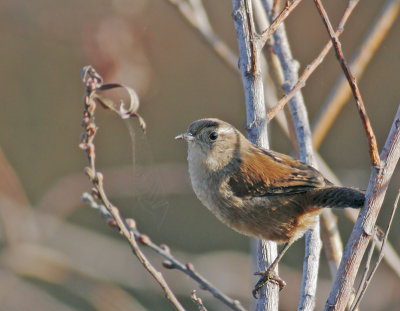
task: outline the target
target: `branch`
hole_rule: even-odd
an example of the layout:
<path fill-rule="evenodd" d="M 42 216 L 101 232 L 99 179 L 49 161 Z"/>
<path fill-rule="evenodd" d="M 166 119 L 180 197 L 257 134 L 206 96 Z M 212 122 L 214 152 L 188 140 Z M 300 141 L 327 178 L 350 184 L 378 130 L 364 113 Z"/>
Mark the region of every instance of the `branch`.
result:
<path fill-rule="evenodd" d="M 324 47 L 320 53 L 304 70 L 296 83 L 275 106 L 269 110 L 267 114 L 267 119 L 269 123 L 284 107 L 293 97 L 295 94 L 305 86 L 308 79 L 312 74 L 319 66 L 323 61 L 325 57 L 328 53 L 332 47 L 332 42 L 333 41 L 329 40 Z M 344 30 L 344 27 L 348 19 L 356 6 L 359 2 L 359 0 L 352 0 L 354 1 L 349 1 L 335 33 L 338 38 Z"/>
<path fill-rule="evenodd" d="M 291 2 L 286 2 L 286 6 L 285 7 L 277 17 L 272 21 L 270 25 L 266 30 L 261 33 L 262 46 L 264 46 L 268 40 L 271 36 L 279 27 L 286 19 L 292 12 L 301 2 L 303 0 L 295 0 Z M 275 11 L 274 7 L 271 11 Z"/>
<path fill-rule="evenodd" d="M 388 185 L 396 165 L 400 156 L 400 106 L 399 106 L 389 134 L 382 152 L 379 158 L 383 166 L 377 167 L 372 167 L 371 175 L 366 195 L 365 205 L 359 215 L 351 235 L 345 248 L 344 253 L 336 278 L 325 307 L 325 310 L 343 310 L 346 306 L 356 275 L 364 253 L 371 238 L 376 221 L 381 208 Z"/>
<path fill-rule="evenodd" d="M 167 269 L 176 269 L 184 273 L 198 283 L 201 288 L 208 291 L 216 298 L 233 310 L 238 311 L 243 311 L 247 310 L 240 304 L 240 302 L 229 297 L 222 292 L 196 271 L 192 263 L 183 263 L 173 256 L 168 246 L 164 244 L 158 245 L 153 242 L 148 236 L 142 233 L 137 229 L 135 221 L 130 218 L 125 220 L 125 222 L 135 237 L 142 245 L 146 246 L 158 254 L 166 259 L 163 263 L 163 266 Z M 109 215 L 108 211 L 104 207 L 104 206 L 97 203 L 90 194 L 86 193 L 81 198 L 93 208 L 97 209 L 103 216 L 108 217 Z"/>
<path fill-rule="evenodd" d="M 193 289 L 191 296 L 192 301 L 197 305 L 199 311 L 207 311 L 206 307 L 204 305 L 201 298 L 197 297 L 196 291 L 194 290 Z"/>
<path fill-rule="evenodd" d="M 361 301 L 371 280 L 375 273 L 380 263 L 384 256 L 384 248 L 385 248 L 388 236 L 394 217 L 396 211 L 398 207 L 398 203 L 400 198 L 400 191 L 398 191 L 398 193 L 396 197 L 395 202 L 393 206 L 391 215 L 383 238 L 381 247 L 379 253 L 378 258 L 375 263 L 369 275 L 364 281 L 360 283 L 360 289 L 357 295 L 352 307 L 351 308 L 352 311 L 356 309 Z"/>
<path fill-rule="evenodd" d="M 321 215 L 322 238 L 324 245 L 324 249 L 328 259 L 329 264 L 331 268 L 332 278 L 336 275 L 337 268 L 339 265 L 342 254 L 343 247 L 339 231 L 337 227 L 336 218 L 331 210 L 325 210 Z M 296 135 L 294 128 L 293 119 L 289 111 L 285 110 L 285 116 L 278 116 L 277 121 L 284 133 L 288 136 L 296 150 L 298 151 Z M 258 21 L 259 29 L 264 29 L 268 27 L 268 19 L 261 0 L 254 0 L 255 12 L 256 21 Z M 270 62 L 273 67 L 273 71 L 280 73 L 276 75 L 278 85 L 283 85 L 284 83 L 283 71 L 277 55 L 271 51 L 269 54 L 271 58 Z M 267 101 L 267 106 L 271 108 L 273 102 Z M 276 12 L 275 7 L 271 11 Z M 274 6 L 278 3 L 275 0 Z M 329 39 L 328 44 L 332 44 Z M 317 153 L 316 155 L 317 159 L 319 156 Z"/>
<path fill-rule="evenodd" d="M 367 66 L 389 32 L 397 18 L 400 11 L 400 0 L 387 0 L 361 44 L 357 50 L 353 55 L 350 62 L 350 69 L 359 80 Z M 318 149 L 327 133 L 351 94 L 351 90 L 348 86 L 346 78 L 341 75 L 337 80 L 314 123 L 313 138 L 313 145 L 315 149 Z M 348 4 L 352 2 L 351 0 Z"/>
<path fill-rule="evenodd" d="M 299 310 L 311 310 L 314 308 L 319 264 L 319 258 L 321 247 L 321 241 L 319 237 L 319 221 L 313 229 L 306 232 L 306 252 L 303 267 L 303 277 Z M 290 102 L 290 106 L 295 126 L 300 154 L 300 159 L 315 167 L 316 165 L 312 147 L 311 134 L 307 113 L 302 95 L 299 91 Z M 285 81 L 283 87 L 287 93 L 290 91 L 298 80 L 298 64 L 293 59 L 285 30 L 283 24 L 278 28 L 274 34 L 274 49 L 278 56 L 284 73 Z M 273 18 L 272 13 L 274 5 L 273 0 L 264 0 L 263 3 L 269 17 L 271 19 Z"/>
<path fill-rule="evenodd" d="M 89 163 L 89 167 L 84 170 L 95 188 L 94 191 L 114 220 L 121 233 L 130 245 L 133 252 L 144 267 L 162 288 L 168 301 L 173 305 L 176 310 L 183 311 L 185 310 L 177 299 L 160 272 L 155 269 L 155 268 L 141 251 L 138 245 L 134 235 L 122 218 L 118 208 L 111 203 L 106 195 L 103 185 L 103 175 L 96 170 L 95 161 L 95 150 L 94 139 L 97 131 L 97 127 L 94 122 L 94 115 L 96 107 L 96 91 L 100 89 L 103 85 L 103 80 L 91 66 L 86 66 L 83 70 L 82 74 L 84 83 L 86 88 L 86 94 L 84 98 L 84 109 L 82 125 L 85 131 L 82 136 L 80 148 L 86 151 Z"/>
<path fill-rule="evenodd" d="M 120 232 L 128 241 L 134 253 L 145 268 L 156 280 L 162 288 L 167 298 L 174 306 L 178 310 L 184 310 L 168 286 L 161 273 L 156 270 L 141 251 L 137 243 L 137 241 L 149 247 L 168 260 L 163 263 L 164 267 L 171 269 L 177 269 L 188 275 L 197 282 L 203 288 L 209 291 L 218 299 L 227 305 L 233 310 L 240 311 L 246 311 L 239 302 L 230 298 L 217 289 L 209 282 L 194 270 L 193 265 L 189 263 L 185 265 L 172 256 L 167 246 L 158 246 L 152 242 L 148 236 L 142 234 L 137 230 L 133 219 L 129 219 L 123 220 L 117 207 L 113 206 L 106 196 L 103 185 L 103 179 L 102 174 L 96 171 L 95 162 L 95 152 L 94 139 L 97 129 L 94 120 L 94 114 L 96 107 L 95 99 L 108 108 L 109 108 L 121 115 L 122 112 L 129 112 L 129 116 L 137 116 L 138 102 L 135 110 L 131 104 L 130 109 L 126 110 L 124 105 L 121 105 L 120 111 L 116 110 L 111 101 L 104 97 L 100 97 L 95 91 L 109 89 L 117 85 L 111 84 L 103 85 L 102 79 L 92 67 L 88 66 L 84 68 L 83 75 L 87 93 L 84 99 L 84 119 L 82 123 L 85 129 L 80 146 L 87 154 L 90 166 L 85 169 L 87 175 L 94 186 L 92 192 L 103 204 L 98 204 L 91 195 L 86 193 L 82 197 L 83 200 L 99 211 L 108 218 L 108 223 L 119 228 Z M 144 120 L 140 119 L 143 130 L 145 127 Z M 128 92 L 134 92 L 131 88 Z M 122 114 L 123 118 L 127 114 Z"/>
<path fill-rule="evenodd" d="M 400 257 L 399 255 L 389 241 L 386 241 L 385 247 L 383 250 L 383 255 L 384 255 L 383 259 L 386 263 L 390 269 L 392 269 L 395 274 L 400 278 Z M 345 212 L 346 217 L 348 218 L 355 223 L 357 220 L 358 213 L 352 209 L 346 209 Z M 375 247 L 379 250 L 382 246 L 382 240 L 377 236 L 379 235 L 374 235 Z"/>
<path fill-rule="evenodd" d="M 379 153 L 376 138 L 371 125 L 367 114 L 365 108 L 358 85 L 348 66 L 342 51 L 341 44 L 338 37 L 335 33 L 331 24 L 328 16 L 322 4 L 321 0 L 314 0 L 314 1 L 332 41 L 335 48 L 335 52 L 348 81 L 353 93 L 357 106 L 367 137 L 369 143 L 369 147 L 372 166 L 378 167 L 380 163 Z"/>
<path fill-rule="evenodd" d="M 389 268 L 391 268 L 396 275 L 400 278 L 400 258 L 391 244 L 388 240 L 384 249 L 384 259 Z M 322 159 L 318 157 L 318 162 L 320 170 L 330 181 L 339 186 L 343 186 L 339 180 Z M 329 239 L 333 239 L 338 230 L 336 226 L 336 216 L 334 216 L 330 209 L 325 209 L 322 214 L 321 221 L 321 228 L 324 224 L 325 213 L 330 212 L 334 218 L 330 221 L 328 220 L 327 224 L 330 226 L 327 231 Z M 338 260 L 335 266 L 330 261 L 330 265 L 331 271 L 331 275 L 335 278 L 337 269 L 339 266 L 342 255 L 342 247 L 341 245 L 340 251 L 335 254 L 332 254 L 335 257 L 335 261 Z M 354 223 L 356 223 L 359 212 L 353 209 L 344 209 L 344 215 Z M 382 238 L 379 234 L 375 234 L 373 238 L 374 238 L 375 244 L 376 249 L 380 250 L 382 243 Z M 324 243 L 324 248 L 328 258 L 331 254 L 328 253 L 328 245 L 325 244 L 324 235 L 324 229 L 322 236 Z"/>
<path fill-rule="evenodd" d="M 264 92 L 260 60 L 260 53 L 261 45 L 255 33 L 251 2 L 247 0 L 233 0 L 233 17 L 237 36 L 239 51 L 239 68 L 241 73 L 244 90 L 246 107 L 248 137 L 250 141 L 267 149 L 269 145 L 268 141 L 267 124 L 265 119 L 266 111 L 264 100 Z M 259 293 L 259 297 L 257 305 L 257 310 L 278 310 L 279 290 L 279 286 L 272 282 L 268 282 Z M 258 256 L 258 267 L 260 271 L 265 271 L 277 255 L 276 243 L 268 241 L 262 241 L 258 240 L 257 244 L 258 248 L 257 252 Z"/>

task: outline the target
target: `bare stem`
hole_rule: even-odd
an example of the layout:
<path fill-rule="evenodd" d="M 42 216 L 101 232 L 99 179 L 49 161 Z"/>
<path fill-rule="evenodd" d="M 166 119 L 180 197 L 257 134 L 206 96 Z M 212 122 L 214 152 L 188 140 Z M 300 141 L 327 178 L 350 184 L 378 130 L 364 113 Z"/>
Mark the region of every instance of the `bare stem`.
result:
<path fill-rule="evenodd" d="M 82 137 L 80 147 L 85 150 L 89 161 L 89 166 L 85 171 L 96 190 L 96 194 L 115 221 L 121 233 L 128 242 L 133 252 L 143 266 L 150 274 L 160 286 L 164 292 L 167 299 L 173 305 L 176 310 L 183 311 L 185 310 L 176 297 L 170 288 L 160 272 L 155 269 L 155 268 L 141 251 L 138 245 L 134 235 L 123 220 L 120 214 L 119 209 L 110 202 L 104 190 L 103 183 L 103 175 L 96 171 L 95 160 L 95 149 L 94 140 L 97 128 L 94 122 L 94 115 L 96 107 L 95 96 L 96 91 L 102 86 L 103 81 L 99 74 L 91 67 L 88 66 L 83 73 L 83 78 L 86 88 L 86 94 L 84 98 L 84 109 L 82 125 L 85 131 Z"/>
<path fill-rule="evenodd" d="M 313 310 L 315 303 L 315 296 L 317 284 L 319 264 L 319 258 L 321 247 L 321 241 L 319 235 L 319 221 L 314 228 L 306 233 L 306 252 L 303 267 L 303 277 L 299 310 Z M 290 102 L 290 106 L 296 130 L 298 145 L 301 160 L 310 164 L 316 166 L 311 140 L 311 132 L 309 124 L 308 117 L 302 95 L 299 91 Z M 283 24 L 273 33 L 274 42 L 274 50 L 278 57 L 284 74 L 285 82 L 283 87 L 288 93 L 298 80 L 298 63 L 294 60 L 292 56 L 288 39 Z M 264 0 L 263 3 L 270 20 L 274 18 L 272 14 L 274 6 L 273 0 Z"/>
<path fill-rule="evenodd" d="M 306 85 L 306 82 L 312 74 L 319 66 L 323 61 L 325 57 L 328 53 L 332 47 L 332 42 L 333 41 L 329 40 L 319 54 L 304 70 L 296 83 L 289 92 L 285 94 L 275 106 L 269 110 L 267 114 L 268 123 L 276 116 L 293 97 L 294 95 Z M 344 27 L 348 19 L 356 6 L 359 2 L 359 0 L 352 0 L 354 1 L 349 1 L 344 13 L 335 33 L 339 37 L 342 33 L 344 31 Z"/>
<path fill-rule="evenodd" d="M 290 2 L 286 2 L 286 6 L 285 7 L 277 17 L 273 20 L 268 28 L 264 31 L 261 34 L 262 45 L 266 45 L 265 44 L 270 37 L 286 19 L 301 2 L 303 0 L 295 0 Z M 275 12 L 276 3 L 276 1 L 272 10 L 273 11 Z"/>
<path fill-rule="evenodd" d="M 399 190 L 393 206 L 392 211 L 383 239 L 381 247 L 379 253 L 378 258 L 375 263 L 370 273 L 367 278 L 363 280 L 360 284 L 360 289 L 355 300 L 353 305 L 351 309 L 352 311 L 356 309 L 364 296 L 369 284 L 370 284 L 371 280 L 375 273 L 380 263 L 384 256 L 384 248 L 385 248 L 388 237 L 389 232 L 394 218 L 395 213 L 398 207 L 398 203 L 400 198 L 400 190 Z"/>
<path fill-rule="evenodd" d="M 364 71 L 388 34 L 398 17 L 400 10 L 400 0 L 387 0 L 383 6 L 380 12 L 370 28 L 363 41 L 351 58 L 350 65 L 351 70 L 357 79 L 360 79 Z M 346 77 L 340 75 L 330 93 L 314 123 L 313 130 L 313 146 L 317 150 L 334 122 L 338 116 L 340 111 L 344 106 L 351 95 L 351 90 L 348 86 Z M 354 1 L 348 1 L 349 4 Z"/>
<path fill-rule="evenodd" d="M 265 148 L 269 146 L 268 140 L 267 125 L 265 120 L 266 114 L 264 91 L 260 61 L 260 53 L 261 45 L 259 40 L 255 33 L 252 9 L 252 3 L 248 0 L 233 0 L 233 15 L 239 49 L 239 68 L 241 73 L 245 96 L 247 119 L 247 128 L 249 140 Z M 279 292 L 279 286 L 272 282 L 268 282 L 259 292 L 259 298 L 257 302 L 257 310 L 278 310 Z M 272 262 L 277 254 L 277 250 L 276 243 L 261 240 L 257 242 L 258 269 L 265 270 Z"/>
<path fill-rule="evenodd" d="M 393 173 L 400 156 L 400 106 L 399 106 L 389 134 L 382 152 L 380 156 L 381 163 L 383 163 L 381 167 L 372 167 L 370 180 L 366 194 L 365 206 L 360 213 L 351 235 L 345 248 L 341 263 L 333 286 L 325 306 L 325 310 L 344 310 L 348 301 L 355 278 L 368 243 L 373 234 L 375 224 L 383 202 L 389 182 Z"/>
<path fill-rule="evenodd" d="M 331 24 L 328 16 L 322 4 L 321 0 L 314 0 L 315 4 L 332 41 L 333 45 L 335 49 L 336 56 L 340 63 L 343 71 L 348 81 L 353 93 L 357 106 L 366 134 L 369 143 L 369 147 L 371 160 L 371 164 L 376 167 L 378 167 L 380 163 L 379 153 L 376 138 L 369 119 L 366 111 L 358 85 L 355 78 L 351 72 L 348 66 L 342 50 L 340 41 L 335 33 Z"/>

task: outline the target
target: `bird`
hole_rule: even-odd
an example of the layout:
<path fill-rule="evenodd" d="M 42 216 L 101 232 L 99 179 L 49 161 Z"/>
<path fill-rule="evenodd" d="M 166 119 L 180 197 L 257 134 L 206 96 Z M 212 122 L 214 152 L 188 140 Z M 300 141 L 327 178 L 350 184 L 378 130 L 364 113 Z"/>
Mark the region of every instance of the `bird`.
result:
<path fill-rule="evenodd" d="M 258 273 L 262 276 L 253 289 L 253 296 L 256 297 L 258 291 L 267 281 L 277 281 L 281 288 L 286 284 L 273 272 L 276 266 L 288 248 L 308 230 L 314 226 L 323 208 L 360 208 L 364 205 L 365 195 L 363 191 L 353 188 L 336 186 L 324 177 L 318 170 L 307 164 L 290 156 L 257 146 L 251 142 L 231 124 L 215 118 L 208 118 L 193 121 L 186 132 L 175 137 L 176 140 L 186 141 L 188 146 L 188 168 L 193 190 L 200 201 L 222 222 L 239 233 L 265 240 L 274 241 L 283 245 L 276 258 L 266 271 Z"/>

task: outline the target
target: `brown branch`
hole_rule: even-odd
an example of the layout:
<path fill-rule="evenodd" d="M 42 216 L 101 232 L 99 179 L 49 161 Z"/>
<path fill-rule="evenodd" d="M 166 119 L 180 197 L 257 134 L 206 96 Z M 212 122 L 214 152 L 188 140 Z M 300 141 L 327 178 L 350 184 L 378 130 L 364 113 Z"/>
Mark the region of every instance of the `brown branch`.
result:
<path fill-rule="evenodd" d="M 94 122 L 94 114 L 96 107 L 96 102 L 93 100 L 98 98 L 95 92 L 103 89 L 110 85 L 103 86 L 102 78 L 89 66 L 85 68 L 85 75 L 84 79 L 87 93 L 84 99 L 85 107 L 83 125 L 85 129 L 80 147 L 86 151 L 89 161 L 90 167 L 86 168 L 86 173 L 94 186 L 92 190 L 93 195 L 103 203 L 99 205 L 90 194 L 86 193 L 81 198 L 92 207 L 97 209 L 100 213 L 108 218 L 108 223 L 113 226 L 117 226 L 122 234 L 128 241 L 134 253 L 146 269 L 156 280 L 163 289 L 167 297 L 173 304 L 177 310 L 184 310 L 172 292 L 163 278 L 161 273 L 156 270 L 141 251 L 137 243 L 137 241 L 153 250 L 168 260 L 163 263 L 164 268 L 180 270 L 189 276 L 194 280 L 204 289 L 210 292 L 218 299 L 234 310 L 239 311 L 245 311 L 240 302 L 229 297 L 224 294 L 198 273 L 194 269 L 193 264 L 183 264 L 171 255 L 169 248 L 165 245 L 159 246 L 152 242 L 150 238 L 137 230 L 133 219 L 129 219 L 123 220 L 118 209 L 108 199 L 103 186 L 103 179 L 102 174 L 96 171 L 95 162 L 95 153 L 94 138 L 97 128 Z M 107 104 L 108 109 L 110 104 Z"/>
<path fill-rule="evenodd" d="M 96 195 L 101 201 L 114 220 L 121 233 L 130 245 L 133 252 L 144 267 L 156 281 L 160 286 L 164 292 L 167 299 L 173 305 L 176 310 L 184 311 L 185 310 L 177 299 L 160 272 L 155 269 L 155 268 L 141 251 L 134 235 L 122 218 L 120 214 L 119 209 L 110 202 L 104 190 L 103 183 L 103 175 L 96 170 L 95 161 L 95 150 L 94 139 L 97 131 L 97 127 L 94 122 L 94 115 L 96 107 L 95 97 L 97 91 L 103 84 L 103 80 L 91 66 L 86 66 L 83 72 L 83 79 L 86 89 L 86 94 L 84 98 L 84 109 L 82 125 L 85 130 L 82 136 L 80 148 L 86 151 L 89 163 L 89 167 L 84 170 L 95 188 Z"/>
<path fill-rule="evenodd" d="M 371 161 L 372 166 L 378 167 L 380 164 L 380 160 L 378 148 L 376 138 L 368 117 L 362 98 L 357 82 L 350 70 L 345 59 L 338 36 L 336 35 L 330 22 L 327 14 L 322 4 L 321 0 L 314 0 L 319 13 L 332 41 L 333 45 L 335 49 L 335 53 L 341 65 L 343 71 L 348 81 L 353 93 L 356 103 L 366 134 L 369 144 L 370 155 Z"/>
<path fill-rule="evenodd" d="M 324 310 L 344 310 L 348 300 L 359 267 L 364 253 L 370 240 L 373 235 L 375 224 L 383 202 L 389 182 L 393 173 L 400 156 L 400 106 L 399 106 L 389 134 L 380 157 L 382 163 L 382 167 L 372 167 L 370 180 L 366 194 L 365 206 L 360 213 L 351 235 L 345 248 L 341 263 L 333 286 Z"/>
<path fill-rule="evenodd" d="M 125 220 L 126 224 L 139 242 L 153 251 L 166 259 L 163 263 L 164 268 L 169 269 L 176 269 L 184 273 L 198 283 L 201 288 L 208 291 L 216 298 L 233 310 L 238 311 L 245 311 L 246 309 L 242 306 L 238 300 L 234 300 L 223 293 L 196 271 L 192 263 L 183 263 L 173 256 L 168 246 L 164 244 L 158 245 L 153 242 L 150 237 L 140 232 L 136 226 L 136 222 L 130 218 Z M 83 201 L 100 212 L 104 217 L 109 217 L 109 214 L 103 205 L 97 203 L 91 195 L 85 192 L 82 197 Z"/>
<path fill-rule="evenodd" d="M 312 74 L 319 66 L 321 64 L 333 45 L 331 40 L 329 40 L 316 58 L 308 65 L 306 67 L 296 83 L 286 95 L 273 107 L 267 112 L 267 121 L 270 122 L 284 107 L 295 95 L 295 94 L 305 86 L 308 79 Z M 359 2 L 359 0 L 355 0 L 353 1 L 349 1 L 335 33 L 339 37 L 342 33 L 344 31 L 344 27 L 348 19 L 356 6 Z"/>
<path fill-rule="evenodd" d="M 286 6 L 285 7 L 281 12 L 272 22 L 268 28 L 260 34 L 262 45 L 263 47 L 267 41 L 270 37 L 286 19 L 301 2 L 303 0 L 295 0 L 291 2 L 286 2 Z M 275 11 L 277 2 L 275 2 L 273 11 Z"/>
<path fill-rule="evenodd" d="M 381 10 L 370 29 L 355 53 L 354 53 L 350 62 L 350 68 L 354 74 L 359 80 L 367 66 L 388 34 L 399 14 L 400 10 L 400 0 L 387 0 Z M 313 129 L 313 143 L 314 149 L 318 149 L 329 130 L 336 119 L 339 113 L 344 106 L 351 95 L 351 89 L 348 87 L 347 78 L 341 75 L 337 80 L 314 123 Z"/>
<path fill-rule="evenodd" d="M 339 264 L 342 257 L 343 251 L 343 244 L 340 235 L 338 232 L 337 222 L 337 218 L 334 214 L 329 208 L 323 211 L 320 217 L 321 233 L 321 237 L 324 246 L 324 250 L 329 266 L 332 278 L 336 275 Z"/>
<path fill-rule="evenodd" d="M 256 33 L 253 15 L 252 4 L 251 0 L 245 0 L 244 2 L 246 14 L 246 20 L 248 24 L 249 36 L 249 43 L 252 51 L 251 56 L 251 62 L 252 74 L 254 75 L 258 72 L 257 66 L 259 62 L 258 59 L 259 54 L 260 50 L 258 47 L 258 40 L 256 37 Z"/>

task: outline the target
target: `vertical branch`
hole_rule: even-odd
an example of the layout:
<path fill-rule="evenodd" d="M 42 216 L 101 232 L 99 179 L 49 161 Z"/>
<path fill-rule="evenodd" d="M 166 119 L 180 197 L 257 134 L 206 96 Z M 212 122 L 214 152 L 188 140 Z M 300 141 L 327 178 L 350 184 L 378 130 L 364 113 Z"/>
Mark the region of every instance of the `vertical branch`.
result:
<path fill-rule="evenodd" d="M 373 166 L 367 191 L 365 205 L 359 215 L 351 235 L 345 248 L 341 263 L 333 286 L 325 306 L 325 311 L 332 310 L 344 310 L 347 304 L 356 275 L 364 253 L 373 233 L 374 227 L 384 199 L 388 185 L 400 156 L 400 106 L 399 106 L 389 134 L 382 152 L 380 156 L 382 167 L 377 167 Z"/>
<path fill-rule="evenodd" d="M 306 252 L 303 267 L 303 277 L 299 310 L 313 310 L 315 303 L 315 298 L 319 265 L 319 258 L 321 246 L 321 242 L 319 236 L 319 221 L 313 229 L 309 230 L 306 234 Z M 298 140 L 298 145 L 301 160 L 310 164 L 315 167 L 316 163 L 313 153 L 311 138 L 311 132 L 309 124 L 308 117 L 302 95 L 299 91 L 290 101 L 290 106 L 294 121 Z M 294 86 L 298 80 L 298 63 L 293 59 L 283 23 L 273 35 L 274 39 L 274 49 L 278 56 L 284 73 L 285 81 L 283 87 L 285 92 L 289 92 Z M 263 0 L 264 6 L 271 21 L 274 17 L 272 13 L 274 5 L 273 0 Z"/>
<path fill-rule="evenodd" d="M 239 68 L 241 73 L 245 96 L 247 119 L 247 125 L 248 136 L 251 141 L 264 147 L 268 147 L 267 125 L 265 121 L 265 115 L 266 111 L 264 103 L 264 91 L 262 81 L 262 75 L 260 70 L 259 57 L 259 41 L 250 30 L 255 30 L 250 27 L 252 25 L 249 21 L 249 15 L 247 14 L 250 4 L 248 0 L 233 0 L 233 14 L 235 26 L 237 34 L 239 50 Z"/>
<path fill-rule="evenodd" d="M 260 52 L 261 44 L 255 33 L 252 10 L 251 1 L 247 0 L 233 0 L 233 15 L 235 27 L 237 35 L 239 51 L 239 68 L 241 73 L 245 96 L 247 121 L 247 128 L 249 140 L 265 148 L 269 147 L 266 118 L 266 110 L 264 100 L 264 92 L 262 75 L 260 63 Z M 257 309 L 260 310 L 278 310 L 279 286 L 269 281 L 260 292 Z M 272 262 L 277 255 L 276 243 L 267 241 L 258 241 L 258 265 L 260 270 L 265 270 Z"/>

